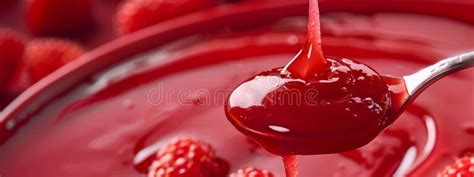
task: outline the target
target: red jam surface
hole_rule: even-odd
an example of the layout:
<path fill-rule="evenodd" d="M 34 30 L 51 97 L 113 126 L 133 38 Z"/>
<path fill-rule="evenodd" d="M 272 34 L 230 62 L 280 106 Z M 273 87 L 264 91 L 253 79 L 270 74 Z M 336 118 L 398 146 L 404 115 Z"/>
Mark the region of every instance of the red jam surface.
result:
<path fill-rule="evenodd" d="M 245 31 L 226 30 L 184 39 L 139 56 L 131 60 L 97 74 L 51 102 L 34 115 L 0 146 L 0 175 L 6 177 L 44 176 L 53 177 L 134 177 L 146 174 L 147 159 L 172 138 L 178 136 L 192 136 L 209 143 L 215 148 L 218 156 L 229 162 L 232 171 L 249 166 L 266 169 L 278 176 L 285 176 L 280 157 L 269 154 L 235 129 L 224 116 L 223 104 L 227 94 L 242 81 L 268 68 L 276 68 L 284 65 L 303 46 L 305 39 L 305 18 L 291 18 L 276 22 L 272 25 Z M 473 104 L 474 74 L 471 68 L 443 79 L 426 90 L 400 118 L 367 145 L 359 149 L 337 154 L 304 156 L 300 157 L 299 176 L 399 176 L 403 175 L 420 176 L 434 176 L 457 157 L 473 149 L 474 135 Z M 472 40 L 465 36 L 474 36 L 472 25 L 447 18 L 410 14 L 379 13 L 369 15 L 337 14 L 324 14 L 322 18 L 322 28 L 325 55 L 331 58 L 346 57 L 365 63 L 381 74 L 388 73 L 399 76 L 411 73 L 439 59 L 472 49 Z M 9 122 L 7 128 L 15 127 L 15 122 Z M 383 104 L 375 98 L 374 103 Z M 349 68 L 350 64 L 339 63 Z"/>
<path fill-rule="evenodd" d="M 328 59 L 328 72 L 320 72 L 316 75 L 306 80 L 294 78 L 282 72 L 281 68 L 263 72 L 240 85 L 233 91 L 226 106 L 226 112 L 230 121 L 241 131 L 258 142 L 266 149 L 275 154 L 281 155 L 306 154 L 318 154 L 340 152 L 358 148 L 368 143 L 384 128 L 393 121 L 386 114 L 390 106 L 391 96 L 388 86 L 380 75 L 366 65 L 347 59 L 343 58 L 338 60 Z"/>

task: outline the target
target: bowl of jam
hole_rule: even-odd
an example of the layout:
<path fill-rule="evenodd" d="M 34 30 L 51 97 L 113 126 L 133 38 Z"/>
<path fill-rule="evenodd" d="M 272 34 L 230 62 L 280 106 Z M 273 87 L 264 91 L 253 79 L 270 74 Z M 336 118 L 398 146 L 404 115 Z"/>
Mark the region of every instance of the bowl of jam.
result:
<path fill-rule="evenodd" d="M 105 176 L 116 177 L 148 176 L 157 153 L 178 137 L 190 137 L 210 145 L 223 170 L 221 177 L 245 167 L 253 167 L 266 170 L 277 176 L 284 176 L 285 172 L 280 157 L 271 154 L 234 128 L 225 116 L 224 103 L 234 87 L 246 79 L 269 68 L 276 68 L 285 65 L 306 42 L 306 21 L 308 10 L 306 1 L 265 1 L 232 4 L 179 17 L 123 37 L 97 48 L 38 82 L 22 94 L 0 114 L 0 177 L 28 176 L 69 177 Z M 471 13 L 474 8 L 474 3 L 467 1 L 379 1 L 365 0 L 358 3 L 343 1 L 320 1 L 322 44 L 326 56 L 351 58 L 366 63 L 380 73 L 402 76 L 413 72 L 440 59 L 474 49 L 474 19 Z M 332 154 L 300 156 L 299 176 L 434 176 L 455 160 L 474 150 L 473 70 L 468 69 L 443 79 L 429 88 L 391 125 L 367 145 L 354 150 Z M 281 127 L 271 127 L 277 131 L 286 131 Z"/>

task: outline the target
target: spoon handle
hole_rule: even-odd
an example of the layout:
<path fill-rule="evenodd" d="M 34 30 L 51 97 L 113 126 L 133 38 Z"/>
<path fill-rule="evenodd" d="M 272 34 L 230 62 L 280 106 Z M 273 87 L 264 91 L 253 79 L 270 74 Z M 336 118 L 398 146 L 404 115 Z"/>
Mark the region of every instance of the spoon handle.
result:
<path fill-rule="evenodd" d="M 425 89 L 427 87 L 441 78 L 450 74 L 457 71 L 470 67 L 474 66 L 474 51 L 469 52 L 452 57 L 442 60 L 433 65 L 432 65 L 417 72 L 403 77 L 408 94 L 409 97 L 415 96 Z"/>

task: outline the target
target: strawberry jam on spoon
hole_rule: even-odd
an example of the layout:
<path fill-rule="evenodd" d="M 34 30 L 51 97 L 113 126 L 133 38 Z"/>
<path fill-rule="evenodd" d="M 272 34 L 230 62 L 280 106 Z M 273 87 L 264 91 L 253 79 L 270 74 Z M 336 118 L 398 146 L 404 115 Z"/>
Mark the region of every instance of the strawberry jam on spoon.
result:
<path fill-rule="evenodd" d="M 320 37 L 318 4 L 317 0 L 310 0 L 307 42 L 304 47 L 290 63 L 283 67 L 262 72 L 239 85 L 230 95 L 226 103 L 225 109 L 227 117 L 238 130 L 255 140 L 268 151 L 283 157 L 287 177 L 297 177 L 297 160 L 296 155 L 305 155 L 335 153 L 355 149 L 367 144 L 396 119 L 411 101 L 423 90 L 437 80 L 451 73 L 474 65 L 474 52 L 464 54 L 443 60 L 416 73 L 401 77 L 382 76 L 368 66 L 350 59 L 335 57 L 325 57 L 322 50 Z"/>
<path fill-rule="evenodd" d="M 386 114 L 391 102 L 389 88 L 382 77 L 371 68 L 361 63 L 345 58 L 326 58 L 323 53 L 321 44 L 318 0 L 310 0 L 307 41 L 304 47 L 287 66 L 263 72 L 239 85 L 229 97 L 226 107 L 226 114 L 230 121 L 242 132 L 255 140 L 270 152 L 283 156 L 287 177 L 297 177 L 297 160 L 296 155 L 334 153 L 354 149 L 365 145 L 377 136 L 392 120 Z"/>
<path fill-rule="evenodd" d="M 238 129 L 258 142 L 267 150 L 277 155 L 314 154 L 334 153 L 353 149 L 365 145 L 371 140 L 392 121 L 386 114 L 391 102 L 389 88 L 382 77 L 370 67 L 358 62 L 344 58 L 326 58 L 323 54 L 320 37 L 318 4 L 317 0 L 310 0 L 310 4 L 307 43 L 299 53 L 287 66 L 263 72 L 241 84 L 231 94 L 226 105 L 226 112 L 229 119 Z"/>

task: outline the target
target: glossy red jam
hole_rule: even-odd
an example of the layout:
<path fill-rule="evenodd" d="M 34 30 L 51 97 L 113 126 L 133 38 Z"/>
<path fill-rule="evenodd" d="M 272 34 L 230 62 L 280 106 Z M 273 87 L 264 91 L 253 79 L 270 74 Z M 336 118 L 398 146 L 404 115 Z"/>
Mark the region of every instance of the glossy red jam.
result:
<path fill-rule="evenodd" d="M 273 22 L 269 25 L 255 26 L 248 30 L 228 28 L 182 39 L 133 58 L 129 61 L 103 70 L 50 102 L 32 115 L 27 123 L 20 126 L 11 121 L 6 124 L 13 134 L 0 145 L 0 176 L 6 177 L 46 176 L 51 177 L 133 177 L 146 175 L 138 166 L 146 163 L 146 159 L 171 138 L 184 135 L 195 137 L 212 145 L 216 149 L 217 155 L 229 163 L 231 171 L 250 166 L 271 171 L 277 176 L 284 176 L 284 171 L 280 157 L 268 153 L 237 131 L 225 117 L 223 108 L 226 95 L 242 81 L 266 69 L 283 66 L 302 47 L 305 40 L 305 18 L 293 17 Z M 429 88 L 390 126 L 369 144 L 359 149 L 338 154 L 301 156 L 299 171 L 300 176 L 361 176 L 365 177 L 394 176 L 434 176 L 457 157 L 473 149 L 474 136 L 473 105 L 474 74 L 472 68 L 442 79 Z M 474 36 L 472 24 L 445 17 L 405 13 L 373 13 L 369 14 L 327 13 L 322 16 L 324 51 L 327 56 L 346 57 L 365 63 L 381 74 L 391 74 L 400 76 L 411 73 L 439 59 L 472 49 L 472 40 L 465 36 Z"/>
<path fill-rule="evenodd" d="M 405 98 L 399 96 L 405 94 L 404 81 L 400 78 L 397 86 L 393 86 L 386 83 L 383 77 L 367 65 L 346 58 L 328 59 L 323 54 L 321 43 L 319 5 L 317 0 L 309 0 L 309 7 L 307 41 L 302 49 L 286 66 L 261 73 L 240 84 L 229 96 L 225 108 L 227 117 L 236 128 L 257 142 L 272 153 L 283 156 L 285 164 L 290 155 L 309 155 L 335 153 L 356 149 L 370 142 L 400 114 L 393 114 L 401 111 L 397 106 L 401 104 Z M 399 87 L 399 94 L 392 93 L 390 87 Z M 297 176 L 287 174 L 287 177 Z"/>
<path fill-rule="evenodd" d="M 305 80 L 291 77 L 290 73 L 282 72 L 282 68 L 272 70 L 261 73 L 240 85 L 233 91 L 226 106 L 226 112 L 230 121 L 241 131 L 253 138 L 266 149 L 275 154 L 281 155 L 302 154 L 316 154 L 340 152 L 357 148 L 366 144 L 374 138 L 380 131 L 391 123 L 393 118 L 387 116 L 392 101 L 388 86 L 380 75 L 368 66 L 348 59 L 328 59 L 328 71 L 320 72 Z"/>

